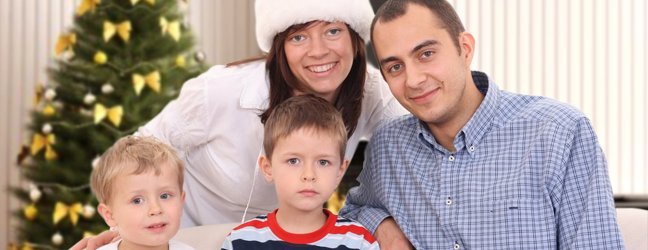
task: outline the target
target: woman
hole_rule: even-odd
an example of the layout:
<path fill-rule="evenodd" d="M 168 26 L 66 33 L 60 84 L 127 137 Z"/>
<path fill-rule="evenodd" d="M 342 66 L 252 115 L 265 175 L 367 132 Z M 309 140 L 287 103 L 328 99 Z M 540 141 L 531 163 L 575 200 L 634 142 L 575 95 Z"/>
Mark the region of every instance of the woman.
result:
<path fill-rule="evenodd" d="M 137 132 L 142 134 L 155 136 L 178 150 L 186 165 L 185 184 L 186 200 L 182 222 L 183 227 L 208 224 L 238 222 L 267 212 L 277 206 L 273 187 L 262 179 L 257 171 L 257 160 L 262 150 L 263 124 L 271 111 L 279 104 L 291 96 L 307 93 L 319 96 L 333 103 L 342 114 L 349 136 L 346 158 L 351 159 L 360 138 L 368 138 L 381 119 L 404 114 L 404 110 L 393 97 L 378 71 L 367 66 L 364 43 L 369 37 L 370 24 L 374 15 L 369 0 L 257 0 L 255 8 L 257 41 L 261 50 L 267 53 L 264 60 L 250 60 L 230 66 L 215 66 L 200 76 L 185 83 L 178 99 L 168 104 L 162 112 Z M 72 249 L 81 249 L 86 243 L 82 240 Z M 88 250 L 100 241 L 95 238 L 93 243 L 88 243 Z"/>

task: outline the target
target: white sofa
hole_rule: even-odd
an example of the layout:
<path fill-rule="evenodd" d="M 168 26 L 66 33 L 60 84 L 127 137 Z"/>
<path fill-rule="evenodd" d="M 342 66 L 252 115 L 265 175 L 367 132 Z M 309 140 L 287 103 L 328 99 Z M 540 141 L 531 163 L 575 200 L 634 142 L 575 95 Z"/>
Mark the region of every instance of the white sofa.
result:
<path fill-rule="evenodd" d="M 648 249 L 648 210 L 632 208 L 617 208 L 617 214 L 618 220 L 625 243 L 626 249 L 633 250 L 637 249 L 642 250 Z M 198 250 L 209 249 L 211 250 L 220 248 L 224 238 L 238 223 L 222 224 L 202 226 L 190 228 L 181 229 L 175 237 L 175 239 L 188 244 Z"/>

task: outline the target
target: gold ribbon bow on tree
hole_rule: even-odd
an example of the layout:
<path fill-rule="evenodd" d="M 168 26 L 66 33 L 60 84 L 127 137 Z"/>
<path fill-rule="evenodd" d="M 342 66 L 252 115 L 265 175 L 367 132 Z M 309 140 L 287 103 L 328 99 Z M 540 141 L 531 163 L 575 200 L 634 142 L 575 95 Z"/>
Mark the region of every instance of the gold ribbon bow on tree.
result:
<path fill-rule="evenodd" d="M 56 141 L 55 135 L 53 134 L 44 135 L 35 133 L 32 140 L 31 147 L 31 155 L 35 155 L 40 152 L 45 147 L 45 160 L 53 160 L 57 158 L 57 154 L 52 147 L 52 146 Z"/>
<path fill-rule="evenodd" d="M 67 34 L 61 34 L 58 39 L 55 48 L 55 55 L 59 56 L 61 54 L 65 51 L 69 49 L 71 50 L 73 45 L 76 43 L 76 34 L 74 33 L 71 33 Z"/>
<path fill-rule="evenodd" d="M 103 35 L 104 39 L 106 42 L 110 40 L 115 34 L 116 33 L 126 42 L 128 42 L 130 37 L 131 25 L 130 21 L 125 21 L 118 24 L 115 24 L 109 21 L 104 21 L 104 30 Z"/>
<path fill-rule="evenodd" d="M 100 0 L 82 0 L 81 4 L 78 7 L 76 11 L 77 16 L 81 16 L 85 14 L 89 10 L 94 12 L 94 9 L 95 11 L 97 5 L 102 1 Z"/>
<path fill-rule="evenodd" d="M 161 82 L 160 84 L 161 77 L 159 71 L 156 70 L 144 76 L 140 74 L 133 74 L 132 76 L 132 80 L 136 94 L 137 95 L 139 96 L 141 92 L 145 85 L 149 86 L 154 92 L 159 93 L 161 88 Z"/>
<path fill-rule="evenodd" d="M 148 4 L 153 5 L 155 5 L 155 0 L 145 0 Z M 131 2 L 133 6 L 137 4 L 140 0 L 131 0 Z"/>
<path fill-rule="evenodd" d="M 180 39 L 181 35 L 180 22 L 176 20 L 177 21 L 170 21 L 172 22 L 167 21 L 167 19 L 161 16 L 160 20 L 160 24 L 162 32 L 162 36 L 168 33 L 176 42 Z"/>
<path fill-rule="evenodd" d="M 119 127 L 123 114 L 123 107 L 120 105 L 111 107 L 110 109 L 106 109 L 105 105 L 100 104 L 96 104 L 94 110 L 94 120 L 95 124 L 97 124 L 107 117 L 116 127 Z"/>
<path fill-rule="evenodd" d="M 73 225 L 76 225 L 78 221 L 79 217 L 79 216 L 83 211 L 82 204 L 79 202 L 73 204 L 69 206 L 61 202 L 56 202 L 55 207 L 53 214 L 53 223 L 56 224 L 65 217 L 69 215 L 71 221 Z"/>

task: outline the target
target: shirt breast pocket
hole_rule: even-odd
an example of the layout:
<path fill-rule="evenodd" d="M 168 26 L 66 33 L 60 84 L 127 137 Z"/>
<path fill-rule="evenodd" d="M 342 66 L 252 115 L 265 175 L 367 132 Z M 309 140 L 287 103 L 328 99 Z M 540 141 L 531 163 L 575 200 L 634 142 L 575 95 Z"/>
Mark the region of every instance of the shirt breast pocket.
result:
<path fill-rule="evenodd" d="M 471 245 L 475 249 L 503 249 L 508 248 L 502 246 L 516 246 L 515 249 L 527 249 L 523 246 L 549 246 L 555 244 L 556 227 L 552 208 L 550 204 L 541 199 L 525 199 L 507 198 L 505 199 L 477 201 L 468 203 L 465 212 L 466 220 L 461 220 L 464 234 L 467 245 Z"/>

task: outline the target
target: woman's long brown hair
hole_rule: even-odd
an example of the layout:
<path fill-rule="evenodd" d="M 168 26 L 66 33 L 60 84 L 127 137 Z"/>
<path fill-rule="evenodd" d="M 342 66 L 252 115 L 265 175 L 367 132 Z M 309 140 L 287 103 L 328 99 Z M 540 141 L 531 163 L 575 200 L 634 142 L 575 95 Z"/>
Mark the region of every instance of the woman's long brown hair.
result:
<path fill-rule="evenodd" d="M 272 111 L 281 103 L 292 96 L 294 88 L 304 93 L 312 93 L 309 89 L 301 84 L 290 70 L 285 53 L 284 42 L 288 35 L 305 28 L 309 26 L 312 22 L 292 26 L 285 31 L 276 35 L 273 41 L 272 46 L 266 58 L 266 69 L 269 74 L 270 87 L 269 100 L 269 107 L 260 116 L 262 123 L 265 123 Z M 333 104 L 342 115 L 347 131 L 349 137 L 352 135 L 356 128 L 362 108 L 362 102 L 367 69 L 366 52 L 363 39 L 352 29 L 347 25 L 348 30 L 350 34 L 354 53 L 355 53 L 352 67 L 348 75 L 342 83 Z"/>

